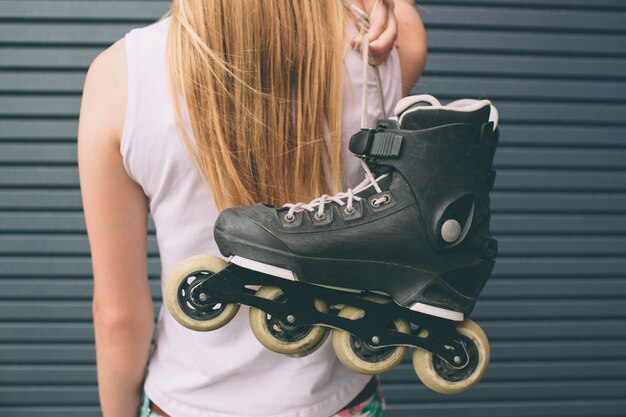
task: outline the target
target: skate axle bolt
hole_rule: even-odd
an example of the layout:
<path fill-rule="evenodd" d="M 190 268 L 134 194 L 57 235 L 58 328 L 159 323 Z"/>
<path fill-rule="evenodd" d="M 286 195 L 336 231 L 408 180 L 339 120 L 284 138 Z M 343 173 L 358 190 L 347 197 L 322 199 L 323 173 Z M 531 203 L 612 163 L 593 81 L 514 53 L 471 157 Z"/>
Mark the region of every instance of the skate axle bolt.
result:
<path fill-rule="evenodd" d="M 295 316 L 293 315 L 288 315 L 287 317 L 287 321 L 290 323 L 294 323 L 295 321 Z"/>
<path fill-rule="evenodd" d="M 372 336 L 371 342 L 375 344 L 379 344 L 380 342 L 380 338 L 378 336 L 374 336 L 373 338 Z"/>
<path fill-rule="evenodd" d="M 444 241 L 451 243 L 456 241 L 460 237 L 461 231 L 461 226 L 459 222 L 453 219 L 448 219 L 450 220 L 445 221 L 441 229 L 441 235 Z"/>
<path fill-rule="evenodd" d="M 199 296 L 199 300 L 203 302 L 207 300 L 208 297 L 207 296 L 205 293 L 200 293 Z"/>
<path fill-rule="evenodd" d="M 457 356 L 456 355 L 453 359 L 453 361 L 457 364 L 459 364 L 461 361 L 461 357 Z"/>

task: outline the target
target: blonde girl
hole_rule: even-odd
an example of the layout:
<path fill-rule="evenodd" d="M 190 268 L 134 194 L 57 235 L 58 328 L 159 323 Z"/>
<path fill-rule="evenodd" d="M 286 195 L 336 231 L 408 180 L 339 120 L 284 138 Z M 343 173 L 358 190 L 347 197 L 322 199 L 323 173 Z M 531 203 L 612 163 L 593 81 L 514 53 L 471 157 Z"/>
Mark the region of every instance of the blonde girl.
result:
<path fill-rule="evenodd" d="M 360 124 L 360 63 L 357 30 L 342 0 L 173 0 L 171 15 L 148 27 L 134 30 L 96 58 L 87 74 L 80 117 L 78 146 L 81 189 L 93 263 L 94 285 L 93 305 L 100 400 L 104 417 L 135 417 L 145 394 L 143 415 L 179 416 L 325 417 L 332 415 L 381 415 L 375 381 L 343 368 L 327 346 L 304 358 L 288 358 L 266 350 L 254 338 L 242 312 L 224 329 L 207 333 L 192 332 L 177 324 L 165 309 L 159 311 L 154 348 L 150 349 L 155 319 L 148 281 L 147 234 L 148 212 L 153 215 L 160 258 L 162 283 L 174 266 L 184 258 L 201 253 L 218 254 L 211 231 L 218 211 L 232 205 L 264 202 L 278 205 L 297 200 L 307 201 L 325 192 L 334 193 L 355 180 L 357 169 L 346 149 L 346 140 Z M 421 22 L 411 3 L 403 0 L 352 1 L 371 15 L 371 59 L 379 63 L 386 109 L 369 105 L 371 123 L 407 91 L 421 73 L 425 59 L 425 38 Z"/>

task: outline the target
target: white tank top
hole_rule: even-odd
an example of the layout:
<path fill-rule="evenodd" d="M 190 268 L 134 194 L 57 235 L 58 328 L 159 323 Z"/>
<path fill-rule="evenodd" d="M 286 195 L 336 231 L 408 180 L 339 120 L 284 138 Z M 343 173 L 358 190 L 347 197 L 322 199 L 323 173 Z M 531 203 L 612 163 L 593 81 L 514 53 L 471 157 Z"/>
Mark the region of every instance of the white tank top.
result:
<path fill-rule="evenodd" d="M 328 417 L 350 402 L 365 386 L 371 377 L 353 373 L 341 365 L 328 342 L 312 355 L 301 358 L 291 358 L 266 350 L 253 336 L 248 321 L 248 309 L 242 307 L 233 321 L 217 331 L 202 333 L 189 330 L 178 324 L 163 305 L 158 316 L 156 347 L 150 361 L 144 389 L 148 397 L 173 417 Z M 165 53 L 166 35 L 170 19 L 165 19 L 155 24 L 126 34 L 128 66 L 128 106 L 120 149 L 128 175 L 144 189 L 155 224 L 162 270 L 161 283 L 164 289 L 166 279 L 176 264 L 188 257 L 199 254 L 220 255 L 213 237 L 213 229 L 218 213 L 213 201 L 187 154 L 177 129 L 167 83 Z M 356 185 L 363 177 L 358 162 L 348 150 L 348 139 L 360 128 L 362 80 L 360 55 L 350 50 L 345 57 L 346 74 L 344 92 L 343 115 L 344 164 L 347 182 Z M 396 50 L 380 68 L 386 111 L 389 115 L 401 96 L 400 68 Z M 374 124 L 381 114 L 374 75 L 370 73 L 369 122 Z"/>

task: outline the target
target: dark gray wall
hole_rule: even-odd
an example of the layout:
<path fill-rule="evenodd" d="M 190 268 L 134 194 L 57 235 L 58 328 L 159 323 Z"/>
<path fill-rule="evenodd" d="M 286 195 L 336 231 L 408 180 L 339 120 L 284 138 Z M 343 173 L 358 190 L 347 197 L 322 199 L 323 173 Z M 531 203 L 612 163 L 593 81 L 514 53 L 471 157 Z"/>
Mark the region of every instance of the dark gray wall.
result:
<path fill-rule="evenodd" d="M 427 0 L 417 6 L 428 26 L 430 53 L 426 73 L 413 92 L 430 92 L 446 100 L 462 97 L 489 97 L 501 109 L 501 146 L 495 159 L 499 171 L 493 198 L 493 228 L 500 242 L 501 257 L 473 317 L 483 325 L 492 342 L 492 365 L 483 383 L 471 392 L 453 397 L 438 396 L 419 385 L 409 362 L 384 377 L 390 416 L 608 417 L 626 415 L 626 0 Z M 167 9 L 166 1 L 0 1 L 0 416 L 98 416 L 90 304 L 91 270 L 77 180 L 75 140 L 80 95 L 86 67 L 96 54 L 133 27 L 145 25 Z M 150 273 L 156 295 L 159 258 L 151 236 Z"/>

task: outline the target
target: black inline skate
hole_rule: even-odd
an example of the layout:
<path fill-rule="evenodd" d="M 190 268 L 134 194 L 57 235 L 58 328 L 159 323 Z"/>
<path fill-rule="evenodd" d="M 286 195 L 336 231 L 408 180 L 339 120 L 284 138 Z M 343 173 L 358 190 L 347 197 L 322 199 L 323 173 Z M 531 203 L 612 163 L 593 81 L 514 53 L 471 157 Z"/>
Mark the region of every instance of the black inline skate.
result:
<path fill-rule="evenodd" d="M 487 338 L 479 326 L 467 318 L 492 270 L 498 246 L 489 231 L 489 194 L 495 178 L 492 164 L 497 138 L 497 112 L 488 100 L 460 100 L 445 106 L 429 95 L 403 98 L 396 107 L 396 119 L 380 121 L 376 129 L 363 129 L 352 137 L 349 149 L 361 159 L 367 178 L 355 188 L 332 196 L 322 196 L 308 203 L 288 204 L 280 209 L 260 204 L 223 210 L 215 226 L 215 238 L 221 253 L 231 258 L 230 263 L 210 256 L 197 256 L 182 262 L 170 276 L 165 301 L 172 315 L 183 325 L 195 330 L 215 330 L 230 321 L 241 305 L 250 305 L 250 326 L 261 343 L 273 351 L 295 356 L 307 355 L 321 345 L 332 327 L 332 345 L 343 365 L 360 373 L 377 374 L 390 370 L 402 361 L 408 347 L 414 347 L 413 363 L 418 376 L 429 388 L 442 393 L 457 393 L 469 389 L 480 380 L 488 366 L 490 352 Z"/>

